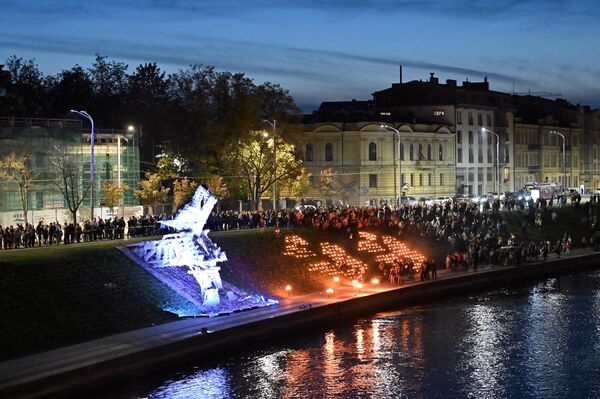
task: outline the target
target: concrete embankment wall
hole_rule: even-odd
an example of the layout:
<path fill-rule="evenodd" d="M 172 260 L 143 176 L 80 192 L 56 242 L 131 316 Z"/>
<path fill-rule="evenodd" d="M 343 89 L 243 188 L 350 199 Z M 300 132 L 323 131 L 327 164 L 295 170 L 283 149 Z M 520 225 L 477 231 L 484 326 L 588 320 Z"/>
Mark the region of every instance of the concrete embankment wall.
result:
<path fill-rule="evenodd" d="M 28 398 L 48 396 L 61 397 L 68 392 L 74 395 L 94 387 L 133 378 L 143 378 L 143 374 L 191 360 L 195 362 L 233 350 L 243 350 L 268 340 L 278 339 L 316 327 L 321 328 L 341 320 L 384 310 L 392 309 L 450 295 L 458 295 L 483 289 L 504 286 L 511 283 L 573 273 L 600 266 L 600 253 L 593 253 L 584 256 L 568 257 L 554 261 L 508 268 L 504 267 L 476 273 L 449 274 L 446 278 L 403 287 L 373 295 L 356 297 L 345 301 L 307 308 L 279 316 L 205 334 L 200 334 L 175 342 L 89 366 L 83 365 L 75 369 L 12 387 L 0 393 L 2 398 Z"/>

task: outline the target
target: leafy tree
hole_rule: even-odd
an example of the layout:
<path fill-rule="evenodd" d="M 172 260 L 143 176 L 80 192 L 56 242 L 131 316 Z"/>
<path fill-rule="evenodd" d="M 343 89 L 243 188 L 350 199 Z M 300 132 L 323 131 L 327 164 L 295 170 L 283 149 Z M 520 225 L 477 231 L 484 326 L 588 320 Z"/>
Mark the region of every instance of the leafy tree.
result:
<path fill-rule="evenodd" d="M 270 190 L 275 180 L 283 186 L 303 173 L 302 158 L 293 145 L 279 141 L 277 151 L 277 176 L 273 175 L 273 149 L 274 141 L 265 139 L 261 131 L 253 131 L 250 140 L 233 145 L 230 151 L 230 160 L 231 168 L 237 171 L 243 177 L 245 190 L 252 200 L 253 206 L 257 208 L 259 199 Z"/>
<path fill-rule="evenodd" d="M 226 197 L 228 193 L 228 188 L 226 183 L 223 177 L 214 175 L 206 179 L 204 183 L 212 195 L 213 194 L 217 199 L 222 199 Z"/>
<path fill-rule="evenodd" d="M 173 210 L 174 212 L 182 206 L 193 196 L 196 189 L 199 184 L 194 181 L 190 180 L 186 177 L 187 178 L 179 179 L 175 180 L 173 186 Z"/>
<path fill-rule="evenodd" d="M 89 193 L 90 189 L 90 182 L 83 182 L 83 168 L 81 154 L 81 147 L 74 145 L 58 145 L 53 148 L 49 154 L 48 159 L 55 172 L 54 177 L 54 183 L 58 190 L 62 195 L 71 213 L 74 225 L 77 223 L 77 213 L 83 201 Z"/>
<path fill-rule="evenodd" d="M 125 192 L 130 190 L 130 187 L 124 183 L 119 186 L 118 184 L 112 183 L 108 181 L 103 181 L 101 184 L 103 192 L 101 200 L 104 205 L 108 207 L 113 213 L 115 208 L 120 204 L 124 197 Z"/>
<path fill-rule="evenodd" d="M 145 178 L 139 182 L 139 189 L 134 191 L 134 195 L 142 204 L 150 209 L 153 215 L 155 212 L 155 206 L 159 204 L 163 204 L 167 202 L 167 199 L 170 189 L 162 186 L 162 180 L 159 174 L 146 172 Z"/>
<path fill-rule="evenodd" d="M 94 116 L 97 125 L 114 126 L 124 125 L 123 120 L 127 90 L 128 79 L 127 74 L 128 65 L 120 62 L 112 61 L 108 61 L 106 56 L 102 56 L 97 54 L 94 62 L 89 70 L 92 83 L 93 95 L 93 100 L 90 105 L 91 109 L 89 113 Z"/>
<path fill-rule="evenodd" d="M 296 197 L 303 198 L 307 194 L 311 187 L 310 178 L 312 176 L 310 172 L 306 169 L 302 169 L 301 173 L 297 177 L 293 179 L 289 179 L 288 183 L 286 188 L 291 195 Z"/>
<path fill-rule="evenodd" d="M 20 57 L 14 55 L 6 60 L 6 69 L 10 75 L 10 83 L 7 89 L 7 93 L 9 100 L 9 107 L 8 111 L 12 115 L 36 117 L 37 116 L 43 116 L 45 96 L 44 95 L 45 89 L 43 81 L 43 76 L 38 67 L 34 59 L 26 60 Z"/>
<path fill-rule="evenodd" d="M 358 195 L 359 185 L 358 180 L 356 175 L 348 174 L 339 174 L 334 168 L 328 168 L 321 171 L 318 181 L 317 187 L 325 197 L 332 198 L 338 198 L 345 202 L 346 202 L 354 195 Z"/>
<path fill-rule="evenodd" d="M 31 168 L 29 164 L 31 157 L 29 154 L 25 153 L 18 154 L 13 152 L 4 156 L 0 161 L 0 177 L 8 178 L 10 181 L 14 182 L 17 186 L 24 216 L 25 225 L 28 223 L 29 197 L 29 190 L 32 186 L 33 180 L 36 174 Z"/>
<path fill-rule="evenodd" d="M 49 110 L 49 114 L 55 116 L 63 114 L 71 109 L 89 109 L 93 98 L 93 84 L 89 74 L 85 69 L 78 65 L 69 70 L 64 70 L 55 76 L 46 78 L 46 84 L 48 88 Z"/>

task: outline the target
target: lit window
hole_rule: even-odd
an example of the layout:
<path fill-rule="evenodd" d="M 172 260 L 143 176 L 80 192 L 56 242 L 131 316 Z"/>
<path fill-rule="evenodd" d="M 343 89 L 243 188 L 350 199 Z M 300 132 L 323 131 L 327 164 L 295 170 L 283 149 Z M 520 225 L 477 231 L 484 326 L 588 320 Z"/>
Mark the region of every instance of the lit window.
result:
<path fill-rule="evenodd" d="M 433 112 L 433 116 L 444 116 L 445 114 L 446 113 L 442 110 L 434 110 Z"/>

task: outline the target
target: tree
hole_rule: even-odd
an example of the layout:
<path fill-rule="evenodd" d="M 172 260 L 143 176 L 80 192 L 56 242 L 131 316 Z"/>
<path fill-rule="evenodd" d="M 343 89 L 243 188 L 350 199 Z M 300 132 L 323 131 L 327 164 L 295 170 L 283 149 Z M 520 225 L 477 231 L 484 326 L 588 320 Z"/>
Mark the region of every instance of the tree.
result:
<path fill-rule="evenodd" d="M 194 181 L 190 180 L 186 177 L 184 178 L 175 180 L 173 186 L 173 211 L 176 211 L 183 205 L 193 196 L 196 189 L 199 184 Z"/>
<path fill-rule="evenodd" d="M 162 186 L 162 178 L 158 174 L 146 172 L 144 179 L 139 182 L 139 189 L 134 191 L 134 195 L 142 204 L 150 209 L 152 214 L 156 213 L 154 207 L 158 204 L 162 204 L 166 203 L 170 189 Z"/>
<path fill-rule="evenodd" d="M 287 189 L 291 195 L 296 197 L 303 198 L 311 188 L 311 179 L 312 175 L 307 169 L 303 169 L 297 177 L 293 179 L 289 179 L 287 186 Z"/>
<path fill-rule="evenodd" d="M 276 181 L 284 186 L 291 180 L 297 178 L 303 171 L 301 155 L 295 149 L 293 145 L 278 141 L 277 153 L 277 174 L 275 179 L 273 172 L 273 150 L 274 140 L 266 140 L 261 131 L 253 131 L 250 140 L 237 143 L 229 150 L 231 168 L 237 171 L 242 176 L 247 194 L 251 197 L 254 208 L 258 207 L 259 200 L 265 193 L 270 192 L 273 182 Z"/>
<path fill-rule="evenodd" d="M 340 174 L 332 168 L 328 168 L 321 171 L 318 182 L 318 188 L 325 197 L 331 198 L 336 197 L 340 199 L 344 202 L 346 202 L 354 195 L 358 195 L 359 186 L 356 175 L 347 174 Z"/>
<path fill-rule="evenodd" d="M 118 184 L 112 183 L 108 181 L 103 181 L 101 184 L 103 192 L 102 199 L 101 198 L 102 203 L 110 209 L 112 214 L 114 212 L 114 208 L 120 204 L 124 197 L 125 192 L 130 190 L 130 187 L 124 183 L 119 186 Z"/>
<path fill-rule="evenodd" d="M 222 199 L 226 197 L 228 193 L 228 189 L 227 185 L 224 180 L 223 177 L 214 175 L 206 179 L 204 183 L 212 195 L 219 199 Z"/>
<path fill-rule="evenodd" d="M 37 116 L 43 116 L 45 104 L 44 88 L 43 76 L 34 60 L 25 60 L 14 55 L 6 60 L 6 69 L 10 75 L 10 83 L 7 89 L 7 93 L 11 101 L 9 101 L 10 106 L 8 111 L 13 115 L 34 117 Z"/>
<path fill-rule="evenodd" d="M 87 196 L 91 187 L 89 182 L 83 183 L 83 170 L 81 154 L 81 147 L 74 144 L 70 145 L 69 144 L 55 146 L 50 153 L 48 159 L 54 170 L 54 183 L 58 190 L 62 195 L 72 216 L 73 223 L 77 224 L 77 213 L 83 201 Z"/>
<path fill-rule="evenodd" d="M 4 156 L 0 161 L 0 177 L 4 177 L 14 182 L 17 186 L 24 217 L 25 224 L 28 223 L 29 197 L 29 189 L 31 188 L 33 180 L 36 174 L 29 166 L 29 162 L 31 158 L 30 154 L 24 153 L 19 154 L 12 152 L 9 154 Z"/>

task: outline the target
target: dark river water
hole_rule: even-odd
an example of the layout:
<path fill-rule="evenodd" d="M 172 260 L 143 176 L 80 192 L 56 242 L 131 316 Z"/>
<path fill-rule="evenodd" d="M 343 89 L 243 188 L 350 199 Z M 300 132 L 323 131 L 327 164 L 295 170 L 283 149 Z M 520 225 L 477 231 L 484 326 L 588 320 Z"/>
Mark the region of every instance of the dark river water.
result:
<path fill-rule="evenodd" d="M 600 398 L 600 272 L 594 271 L 475 294 L 437 300 L 426 304 L 373 315 L 302 335 L 282 339 L 266 346 L 236 355 L 228 355 L 216 361 L 205 362 L 144 381 L 139 381 L 105 396 L 116 398 L 390 398 Z"/>

